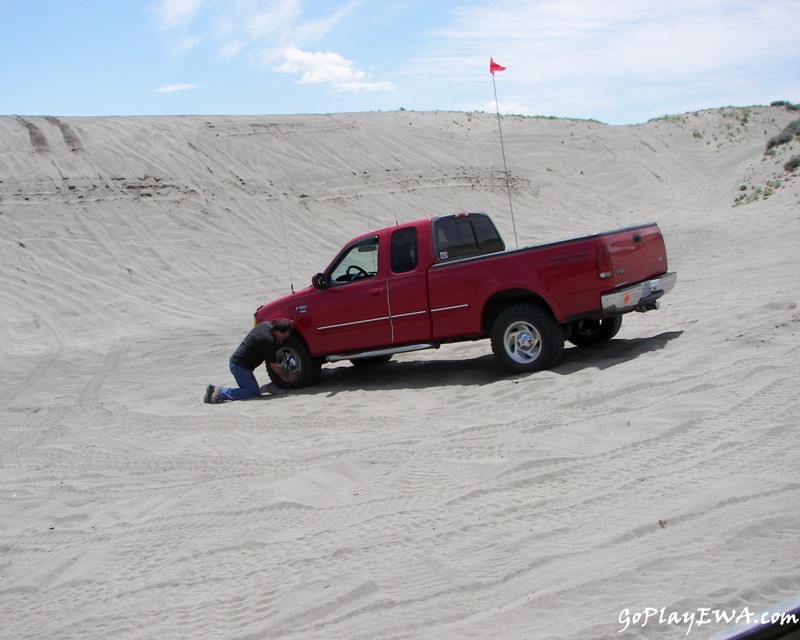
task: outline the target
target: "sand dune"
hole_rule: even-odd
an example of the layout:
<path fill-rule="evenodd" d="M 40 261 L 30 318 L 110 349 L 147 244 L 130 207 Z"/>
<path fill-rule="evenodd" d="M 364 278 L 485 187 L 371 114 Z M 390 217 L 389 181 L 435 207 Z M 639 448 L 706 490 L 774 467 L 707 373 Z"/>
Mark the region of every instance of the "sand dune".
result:
<path fill-rule="evenodd" d="M 687 624 L 622 625 L 622 611 L 760 610 L 800 592 L 800 437 L 797 400 L 800 314 L 800 178 L 782 167 L 800 148 L 796 141 L 764 155 L 765 142 L 798 116 L 781 108 L 728 108 L 619 128 L 583 121 L 504 117 L 502 127 L 512 191 L 512 226 L 495 115 L 399 112 L 318 116 L 91 118 L 0 117 L 0 350 L 2 366 L 0 618 L 7 638 L 190 638 L 494 639 L 686 637 Z M 460 210 L 492 212 L 509 245 L 524 245 L 655 219 L 661 226 L 679 283 L 658 312 L 626 317 L 620 335 L 602 348 L 569 349 L 553 371 L 509 378 L 494 362 L 486 341 L 403 355 L 373 371 L 327 364 L 319 387 L 220 406 L 202 405 L 204 385 L 228 382 L 227 361 L 260 303 L 308 283 L 350 236 L 399 221 Z M 695 625 L 691 637 L 708 637 L 726 624 Z"/>

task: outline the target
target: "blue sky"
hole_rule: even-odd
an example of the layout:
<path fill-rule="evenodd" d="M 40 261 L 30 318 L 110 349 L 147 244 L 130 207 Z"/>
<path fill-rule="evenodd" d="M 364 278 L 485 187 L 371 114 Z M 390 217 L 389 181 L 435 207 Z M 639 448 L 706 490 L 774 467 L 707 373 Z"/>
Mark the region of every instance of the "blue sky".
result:
<path fill-rule="evenodd" d="M 767 104 L 775 100 L 800 101 L 800 0 L 345 0 L 0 0 L 0 114 L 72 116 L 201 114 L 238 115 L 390 111 L 399 109 L 495 112 L 495 97 L 488 66 L 490 56 L 507 68 L 495 76 L 500 113 L 596 119 L 611 124 L 635 124 L 659 116 L 721 106 Z"/>

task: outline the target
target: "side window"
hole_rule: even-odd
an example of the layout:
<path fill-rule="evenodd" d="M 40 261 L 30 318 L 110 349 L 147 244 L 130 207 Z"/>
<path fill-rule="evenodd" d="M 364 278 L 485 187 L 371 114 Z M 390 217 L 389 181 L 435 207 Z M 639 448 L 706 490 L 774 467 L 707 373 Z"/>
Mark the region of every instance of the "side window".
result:
<path fill-rule="evenodd" d="M 480 215 L 465 215 L 467 216 L 444 218 L 436 223 L 437 256 L 439 261 L 445 261 L 459 258 L 485 254 L 504 250 L 505 246 L 493 224 L 486 216 Z"/>
<path fill-rule="evenodd" d="M 349 248 L 331 271 L 330 278 L 332 286 L 340 284 L 373 277 L 378 273 L 378 258 L 379 250 L 377 237 L 363 240 Z"/>
<path fill-rule="evenodd" d="M 454 218 L 447 218 L 437 222 L 436 227 L 436 232 L 438 255 L 439 260 L 446 260 L 461 256 L 461 248 Z"/>
<path fill-rule="evenodd" d="M 470 223 L 476 238 L 479 251 L 482 254 L 503 251 L 505 246 L 494 225 L 489 218 L 482 216 L 473 216 Z"/>
<path fill-rule="evenodd" d="M 391 238 L 391 268 L 394 273 L 402 273 L 412 271 L 417 268 L 417 232 L 416 228 L 407 228 L 394 231 Z"/>

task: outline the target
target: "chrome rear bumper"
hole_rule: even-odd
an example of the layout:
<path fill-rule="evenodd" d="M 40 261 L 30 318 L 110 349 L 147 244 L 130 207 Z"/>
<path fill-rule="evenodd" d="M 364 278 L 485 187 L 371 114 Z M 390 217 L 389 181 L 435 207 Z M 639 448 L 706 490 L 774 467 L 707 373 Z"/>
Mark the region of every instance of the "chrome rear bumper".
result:
<path fill-rule="evenodd" d="M 656 278 L 652 278 L 615 292 L 601 296 L 602 311 L 607 314 L 622 313 L 635 310 L 644 311 L 658 308 L 657 300 L 674 288 L 677 278 L 677 272 L 668 272 Z"/>

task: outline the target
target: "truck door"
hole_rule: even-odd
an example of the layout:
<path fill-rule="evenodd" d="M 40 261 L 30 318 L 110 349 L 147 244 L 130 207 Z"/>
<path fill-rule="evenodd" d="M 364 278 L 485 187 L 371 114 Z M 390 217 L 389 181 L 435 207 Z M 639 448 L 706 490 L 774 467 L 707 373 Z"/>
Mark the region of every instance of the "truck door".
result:
<path fill-rule="evenodd" d="M 385 267 L 381 268 L 381 258 L 378 237 L 374 236 L 358 241 L 345 250 L 327 274 L 330 282 L 329 288 L 315 292 L 312 311 L 319 345 L 324 353 L 341 353 L 390 344 L 391 328 L 388 301 L 388 287 Z"/>
<path fill-rule="evenodd" d="M 402 344 L 431 339 L 430 315 L 428 306 L 426 273 L 419 260 L 417 228 L 413 227 L 396 229 L 391 235 L 390 250 L 389 307 L 392 327 L 392 344 Z"/>

